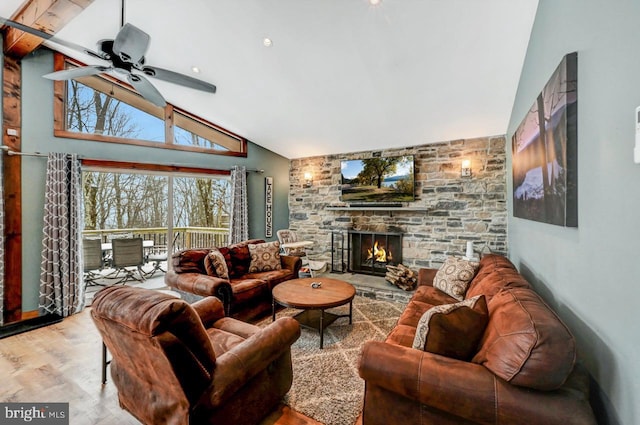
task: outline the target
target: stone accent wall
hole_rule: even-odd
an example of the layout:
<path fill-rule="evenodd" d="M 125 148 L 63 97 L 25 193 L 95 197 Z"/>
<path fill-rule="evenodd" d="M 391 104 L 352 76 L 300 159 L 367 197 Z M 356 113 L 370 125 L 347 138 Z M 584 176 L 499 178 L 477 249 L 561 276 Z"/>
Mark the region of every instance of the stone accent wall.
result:
<path fill-rule="evenodd" d="M 482 138 L 460 140 L 380 151 L 382 156 L 415 155 L 415 202 L 402 204 L 408 207 L 424 207 L 425 211 L 328 211 L 326 207 L 348 206 L 340 200 L 341 169 L 340 162 L 344 159 L 372 158 L 374 152 L 364 152 L 295 159 L 290 162 L 289 227 L 298 233 L 298 238 L 317 242 L 308 252 L 311 259 L 331 262 L 331 232 L 352 230 L 403 232 L 403 264 L 414 269 L 422 267 L 439 267 L 448 255 L 464 255 L 467 241 L 473 241 L 475 253 L 488 252 L 507 253 L 506 172 L 505 136 Z M 471 159 L 472 176 L 467 178 L 460 177 L 462 159 Z M 314 182 L 311 187 L 304 187 L 304 172 L 311 172 Z"/>

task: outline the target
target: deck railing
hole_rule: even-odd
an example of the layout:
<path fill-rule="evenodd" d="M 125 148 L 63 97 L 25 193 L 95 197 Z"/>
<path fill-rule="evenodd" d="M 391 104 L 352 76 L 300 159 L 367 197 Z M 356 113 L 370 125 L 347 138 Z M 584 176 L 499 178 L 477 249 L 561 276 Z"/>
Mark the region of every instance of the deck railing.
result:
<path fill-rule="evenodd" d="M 224 228 L 188 227 L 173 227 L 173 248 L 172 252 L 176 252 L 182 249 L 193 248 L 203 248 L 221 246 L 227 246 L 229 229 Z M 120 237 L 139 237 L 145 240 L 153 240 L 154 243 L 153 252 L 168 252 L 170 244 L 167 243 L 167 236 L 168 230 L 165 226 L 156 228 L 139 228 L 117 229 L 86 230 L 82 232 L 83 238 L 100 238 L 103 243 L 110 242 L 112 239 Z"/>

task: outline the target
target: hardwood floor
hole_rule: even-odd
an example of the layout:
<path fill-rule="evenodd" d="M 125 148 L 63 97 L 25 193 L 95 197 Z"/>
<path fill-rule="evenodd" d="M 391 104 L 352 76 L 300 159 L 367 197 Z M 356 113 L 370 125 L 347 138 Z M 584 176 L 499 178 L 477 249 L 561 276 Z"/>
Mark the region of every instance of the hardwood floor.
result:
<path fill-rule="evenodd" d="M 66 318 L 62 322 L 0 340 L 0 402 L 69 402 L 70 424 L 77 425 L 118 425 L 139 424 L 137 420 L 119 407 L 116 390 L 112 383 L 101 385 L 101 339 L 90 317 L 89 309 L 85 309 L 82 313 Z M 292 410 L 288 406 L 282 405 L 263 421 L 261 425 L 316 425 L 320 423 Z"/>

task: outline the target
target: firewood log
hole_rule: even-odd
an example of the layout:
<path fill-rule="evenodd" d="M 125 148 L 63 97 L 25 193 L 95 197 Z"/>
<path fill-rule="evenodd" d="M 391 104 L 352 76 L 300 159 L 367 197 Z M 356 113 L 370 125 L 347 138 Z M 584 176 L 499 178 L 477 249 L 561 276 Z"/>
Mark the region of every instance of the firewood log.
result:
<path fill-rule="evenodd" d="M 387 272 L 385 278 L 389 283 L 402 289 L 408 291 L 414 289 L 417 283 L 417 275 L 412 270 L 405 266 L 401 264 L 397 266 L 387 265 Z"/>

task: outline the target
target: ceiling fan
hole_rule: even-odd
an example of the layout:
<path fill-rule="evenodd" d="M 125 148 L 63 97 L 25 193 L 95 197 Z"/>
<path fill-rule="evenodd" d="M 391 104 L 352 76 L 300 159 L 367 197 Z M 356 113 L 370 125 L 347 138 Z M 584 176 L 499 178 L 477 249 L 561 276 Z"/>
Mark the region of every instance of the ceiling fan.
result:
<path fill-rule="evenodd" d="M 186 75 L 165 69 L 145 64 L 145 55 L 148 49 L 151 37 L 145 32 L 130 23 L 123 24 L 114 39 L 105 39 L 97 42 L 98 52 L 83 47 L 74 43 L 59 39 L 47 33 L 12 20 L 0 17 L 0 26 L 5 25 L 12 27 L 68 48 L 81 52 L 110 63 L 109 65 L 92 65 L 58 71 L 44 75 L 43 77 L 54 80 L 64 80 L 105 73 L 113 71 L 126 77 L 127 81 L 146 99 L 156 105 L 162 107 L 167 106 L 164 98 L 154 85 L 146 77 L 151 77 L 168 82 L 211 93 L 216 93 L 216 86 L 212 84 Z"/>

